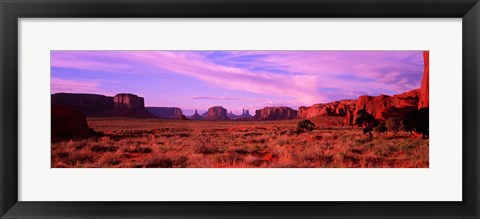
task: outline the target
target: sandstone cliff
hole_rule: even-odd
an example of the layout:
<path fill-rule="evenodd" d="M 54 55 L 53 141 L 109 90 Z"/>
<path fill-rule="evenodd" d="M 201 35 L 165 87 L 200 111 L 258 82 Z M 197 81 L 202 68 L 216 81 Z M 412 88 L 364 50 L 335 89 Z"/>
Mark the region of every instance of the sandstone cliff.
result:
<path fill-rule="evenodd" d="M 156 118 L 144 108 L 144 98 L 131 94 L 119 94 L 114 97 L 104 96 L 105 95 L 89 94 L 65 93 L 57 93 L 51 95 L 51 106 L 59 106 L 72 107 L 82 112 L 87 117 L 123 117 L 146 118 Z"/>
<path fill-rule="evenodd" d="M 301 106 L 298 111 L 298 118 L 305 119 L 322 116 L 344 116 L 344 125 L 352 125 L 355 120 L 357 112 L 360 110 L 365 110 L 379 120 L 385 120 L 392 117 L 404 118 L 411 112 L 417 109 L 425 108 L 429 108 L 429 51 L 423 51 L 424 69 L 420 90 L 418 89 L 391 96 L 386 95 L 372 96 L 361 96 L 356 100 L 343 100 L 325 104 L 316 104 L 309 107 Z"/>
<path fill-rule="evenodd" d="M 309 107 L 303 106 L 301 106 L 298 110 L 298 118 L 305 119 L 307 119 L 320 116 L 346 116 L 347 112 L 349 111 L 353 111 L 355 107 L 356 100 L 339 100 L 341 101 L 330 102 L 332 103 L 320 104 L 316 104 Z"/>
<path fill-rule="evenodd" d="M 74 139 L 78 139 L 91 137 L 97 134 L 93 129 L 89 128 L 87 123 L 86 118 L 80 111 L 75 109 L 71 107 L 57 106 L 52 106 L 51 111 L 51 142 L 55 142 L 63 140 Z"/>
<path fill-rule="evenodd" d="M 103 96 L 105 95 L 89 94 L 83 94 L 61 93 L 51 94 L 51 106 L 65 106 L 72 107 L 81 111 L 84 115 L 89 117 L 92 116 L 105 116 L 111 113 L 111 108 L 112 110 L 114 105 L 113 102 L 113 97 Z"/>
<path fill-rule="evenodd" d="M 220 106 L 216 106 L 209 108 L 204 119 L 207 120 L 230 120 L 230 119 L 227 115 L 227 110 L 224 108 Z"/>
<path fill-rule="evenodd" d="M 114 96 L 113 99 L 114 104 L 114 108 L 120 109 L 143 109 L 144 107 L 144 98 L 133 94 L 122 93 Z"/>
<path fill-rule="evenodd" d="M 189 118 L 187 119 L 196 120 L 202 120 L 205 118 L 199 114 L 198 115 L 198 111 L 196 109 L 195 112 L 192 116 L 187 117 Z"/>
<path fill-rule="evenodd" d="M 282 120 L 293 119 L 297 117 L 297 110 L 294 110 L 288 107 L 265 107 L 265 108 L 258 110 L 256 110 L 255 114 L 254 119 L 259 120 Z"/>
<path fill-rule="evenodd" d="M 177 107 L 146 107 L 147 110 L 154 115 L 159 118 L 170 119 L 182 119 L 183 113 L 181 109 Z"/>
<path fill-rule="evenodd" d="M 253 118 L 254 117 L 250 115 L 249 110 L 247 110 L 243 109 L 241 115 L 237 115 L 231 112 L 226 115 L 232 120 L 249 120 Z"/>
<path fill-rule="evenodd" d="M 347 112 L 344 119 L 343 124 L 343 125 L 348 126 L 346 125 L 350 126 L 354 124 L 354 110 L 355 110 L 354 108 L 352 112 L 352 110 L 347 111 Z"/>
<path fill-rule="evenodd" d="M 419 89 L 414 90 L 410 91 L 400 94 L 391 96 L 386 95 L 374 96 L 369 96 L 365 95 L 359 97 L 356 103 L 356 107 L 354 115 L 355 119 L 359 110 L 365 110 L 376 118 L 376 119 L 384 121 L 390 117 L 395 117 L 402 118 L 412 111 L 418 108 L 419 96 Z"/>
<path fill-rule="evenodd" d="M 424 62 L 424 71 L 423 75 L 422 80 L 420 91 L 420 95 L 419 100 L 418 109 L 429 107 L 429 51 L 425 51 L 423 52 Z"/>

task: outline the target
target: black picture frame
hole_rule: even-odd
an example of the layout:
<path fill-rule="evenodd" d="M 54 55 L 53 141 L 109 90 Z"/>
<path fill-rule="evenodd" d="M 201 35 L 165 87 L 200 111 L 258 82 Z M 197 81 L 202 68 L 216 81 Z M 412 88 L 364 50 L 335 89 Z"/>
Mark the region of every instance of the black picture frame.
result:
<path fill-rule="evenodd" d="M 1 54 L 0 95 L 1 112 L 0 117 L 0 214 L 2 218 L 121 218 L 192 218 L 196 217 L 209 218 L 303 218 L 448 218 L 479 218 L 479 156 L 479 115 L 480 5 L 477 0 L 256 0 L 141 0 L 96 1 L 92 0 L 0 0 L 1 30 L 0 49 Z M 459 202 L 28 202 L 18 201 L 18 70 L 18 18 L 46 18 L 59 18 L 86 17 L 90 18 L 145 17 L 210 17 L 215 18 L 238 17 L 268 17 L 272 18 L 313 17 L 360 17 L 383 18 L 399 17 L 420 18 L 438 18 L 451 17 L 462 18 L 463 62 L 462 82 L 463 116 L 463 201 Z"/>

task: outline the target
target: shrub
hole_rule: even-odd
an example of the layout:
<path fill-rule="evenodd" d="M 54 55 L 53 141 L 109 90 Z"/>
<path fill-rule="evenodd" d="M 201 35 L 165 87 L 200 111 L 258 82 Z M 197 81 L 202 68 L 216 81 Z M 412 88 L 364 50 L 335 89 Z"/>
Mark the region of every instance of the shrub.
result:
<path fill-rule="evenodd" d="M 91 147 L 91 151 L 94 152 L 113 152 L 117 151 L 119 147 L 111 146 L 107 146 L 95 145 Z"/>
<path fill-rule="evenodd" d="M 128 147 L 124 148 L 123 151 L 123 152 L 130 153 L 152 153 L 153 151 L 152 149 L 148 147 L 143 147 L 137 146 L 132 148 Z M 114 152 L 114 150 L 111 151 Z"/>
<path fill-rule="evenodd" d="M 422 138 L 426 138 L 427 135 L 428 137 L 429 131 L 429 108 L 427 107 L 428 108 L 424 108 L 417 110 L 412 111 L 407 117 L 405 121 L 405 127 L 406 131 L 414 131 L 418 133 L 422 134 Z"/>
<path fill-rule="evenodd" d="M 363 133 L 369 135 L 369 137 L 373 137 L 372 133 L 373 129 L 373 128 L 377 127 L 380 123 L 375 119 L 375 117 L 370 114 L 365 110 L 359 110 L 357 113 L 357 117 L 355 120 L 354 124 L 359 126 L 363 127 Z"/>
<path fill-rule="evenodd" d="M 315 128 L 315 124 L 313 123 L 309 120 L 302 120 L 298 122 L 297 126 L 297 130 L 302 131 L 311 131 Z"/>
<path fill-rule="evenodd" d="M 92 163 L 95 161 L 93 156 L 87 153 L 71 153 L 69 157 L 64 159 L 63 162 L 69 165 L 75 165 L 79 164 Z"/>
<path fill-rule="evenodd" d="M 159 157 L 157 158 L 151 158 L 147 160 L 144 166 L 147 168 L 172 168 L 174 164 L 174 163 L 172 160 L 172 159 L 164 157 Z"/>
<path fill-rule="evenodd" d="M 387 127 L 386 127 L 385 123 L 381 122 L 382 123 L 378 123 L 380 124 L 374 128 L 374 131 L 378 133 L 383 133 L 387 131 Z"/>
<path fill-rule="evenodd" d="M 396 133 L 400 131 L 405 131 L 405 128 L 404 123 L 401 119 L 397 118 L 390 118 L 386 120 L 386 124 L 385 125 L 389 132 L 390 131 Z"/>
<path fill-rule="evenodd" d="M 213 146 L 209 147 L 207 146 L 202 146 L 198 147 L 195 151 L 197 153 L 204 154 L 208 154 L 206 155 L 210 154 L 223 153 L 223 150 L 221 150 L 217 147 Z"/>
<path fill-rule="evenodd" d="M 112 165 L 114 166 L 120 164 L 122 162 L 121 158 L 116 155 L 112 153 L 107 153 L 102 156 L 97 163 L 101 163 L 101 164 L 109 166 Z"/>

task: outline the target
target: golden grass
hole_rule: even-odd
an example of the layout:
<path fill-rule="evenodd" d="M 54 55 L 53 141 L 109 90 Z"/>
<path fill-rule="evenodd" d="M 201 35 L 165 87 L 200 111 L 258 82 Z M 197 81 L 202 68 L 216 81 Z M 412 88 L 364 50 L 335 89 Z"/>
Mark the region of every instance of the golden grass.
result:
<path fill-rule="evenodd" d="M 386 134 L 376 134 L 370 140 L 359 128 L 328 125 L 340 119 L 324 117 L 311 120 L 318 126 L 314 131 L 298 133 L 296 129 L 297 120 L 275 121 L 196 121 L 122 118 L 88 118 L 88 124 L 92 128 L 107 135 L 103 137 L 52 143 L 51 167 L 102 168 L 386 168 L 425 168 L 429 166 L 428 139 L 414 138 L 408 133 Z"/>

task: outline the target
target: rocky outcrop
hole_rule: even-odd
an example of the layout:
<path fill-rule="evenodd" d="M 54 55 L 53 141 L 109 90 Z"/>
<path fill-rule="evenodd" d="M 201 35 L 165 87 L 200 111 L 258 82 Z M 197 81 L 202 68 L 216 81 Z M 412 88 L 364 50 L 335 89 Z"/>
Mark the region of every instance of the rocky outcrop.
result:
<path fill-rule="evenodd" d="M 92 129 L 87 125 L 86 117 L 80 111 L 72 107 L 58 106 L 52 106 L 51 111 L 51 143 L 56 142 L 64 140 L 75 139 L 80 139 L 92 137 L 98 134 Z"/>
<path fill-rule="evenodd" d="M 254 118 L 254 119 L 259 120 L 282 120 L 293 119 L 297 117 L 297 110 L 294 110 L 288 107 L 266 107 L 264 108 L 256 111 Z"/>
<path fill-rule="evenodd" d="M 235 115 L 231 110 L 228 114 L 227 112 L 227 117 L 232 120 L 235 120 L 237 116 L 238 115 Z"/>
<path fill-rule="evenodd" d="M 242 113 L 243 114 L 239 115 L 234 114 L 231 112 L 226 115 L 232 120 L 248 120 L 254 118 L 252 117 L 254 116 L 250 115 L 249 110 L 242 109 Z"/>
<path fill-rule="evenodd" d="M 420 91 L 420 95 L 419 100 L 418 109 L 429 107 L 429 51 L 423 51 L 424 65 L 424 71 L 423 75 L 422 80 Z"/>
<path fill-rule="evenodd" d="M 341 101 L 330 102 L 332 103 L 320 104 L 316 104 L 309 107 L 303 106 L 301 106 L 298 110 L 298 118 L 305 119 L 307 119 L 322 116 L 346 116 L 347 112 L 352 111 L 354 111 L 356 100 L 339 100 Z"/>
<path fill-rule="evenodd" d="M 384 121 L 390 117 L 395 117 L 402 118 L 412 111 L 417 109 L 419 100 L 419 89 L 418 89 L 396 95 L 390 96 L 386 95 L 374 96 L 360 96 L 356 103 L 356 107 L 354 117 L 356 117 L 358 110 L 366 110 L 369 114 L 373 115 L 376 119 Z"/>
<path fill-rule="evenodd" d="M 195 112 L 192 116 L 187 117 L 188 119 L 195 120 L 202 120 L 205 118 L 199 114 L 198 115 L 198 111 L 196 109 Z"/>
<path fill-rule="evenodd" d="M 65 106 L 72 107 L 79 110 L 87 116 L 102 116 L 105 114 L 109 113 L 110 109 L 113 109 L 114 104 L 113 103 L 113 97 L 103 96 L 105 95 L 89 94 L 84 94 L 62 93 L 51 94 L 51 106 Z"/>
<path fill-rule="evenodd" d="M 350 126 L 354 124 L 354 111 L 349 110 L 348 112 L 347 110 L 347 112 L 344 119 L 343 125 Z"/>
<path fill-rule="evenodd" d="M 116 108 L 110 116 L 111 117 L 121 117 L 140 118 L 157 118 L 147 110 L 145 108 L 121 109 Z"/>
<path fill-rule="evenodd" d="M 133 94 L 123 93 L 114 96 L 113 99 L 114 104 L 114 108 L 121 109 L 140 109 L 144 108 L 144 98 Z"/>
<path fill-rule="evenodd" d="M 220 106 L 215 106 L 210 108 L 209 108 L 205 117 L 203 118 L 206 120 L 230 120 L 230 119 L 227 115 L 227 110 L 224 108 Z"/>
<path fill-rule="evenodd" d="M 298 118 L 305 119 L 323 116 L 344 116 L 343 125 L 353 125 L 359 110 L 365 110 L 379 120 L 385 120 L 391 117 L 404 118 L 413 111 L 417 109 L 428 108 L 429 106 L 429 51 L 423 51 L 424 65 L 424 72 L 420 89 L 418 89 L 391 96 L 386 95 L 374 96 L 361 96 L 356 100 L 344 100 L 323 104 L 316 104 L 309 107 L 301 106 L 298 111 Z"/>
<path fill-rule="evenodd" d="M 119 94 L 114 97 L 104 96 L 105 95 L 89 94 L 65 93 L 57 93 L 51 95 L 51 106 L 59 106 L 72 107 L 82 112 L 87 117 L 123 117 L 146 118 L 156 118 L 144 108 L 144 98 L 131 94 Z"/>
<path fill-rule="evenodd" d="M 146 107 L 147 110 L 154 115 L 159 118 L 168 119 L 182 119 L 183 113 L 181 109 L 177 107 Z"/>

